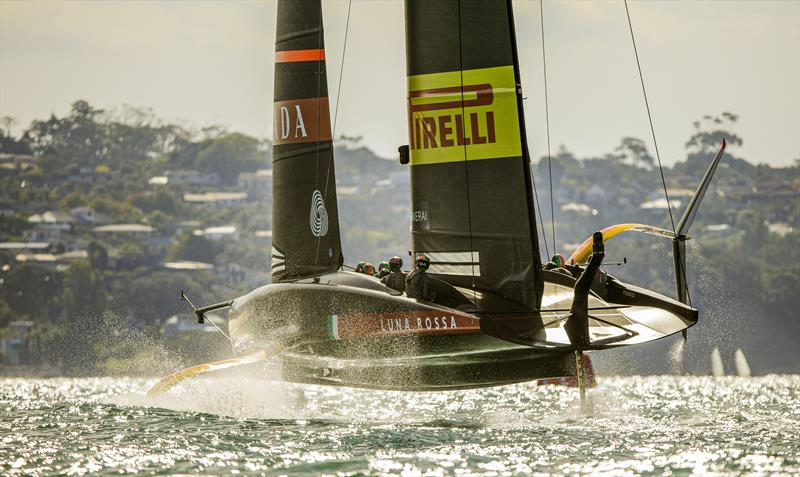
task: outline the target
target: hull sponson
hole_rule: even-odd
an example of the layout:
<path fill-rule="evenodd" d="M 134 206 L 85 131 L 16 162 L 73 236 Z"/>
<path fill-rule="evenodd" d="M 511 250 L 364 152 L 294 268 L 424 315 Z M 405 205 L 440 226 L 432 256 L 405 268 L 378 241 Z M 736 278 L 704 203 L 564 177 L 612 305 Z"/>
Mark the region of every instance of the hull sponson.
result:
<path fill-rule="evenodd" d="M 284 378 L 296 382 L 375 388 L 419 390 L 459 389 L 506 384 L 569 374 L 571 361 L 568 354 L 548 352 L 510 343 L 482 333 L 479 324 L 470 325 L 466 313 L 443 307 L 422 304 L 402 296 L 391 296 L 378 281 L 366 276 L 344 272 L 321 276 L 321 284 L 303 283 L 284 283 L 265 286 L 235 300 L 231 310 L 229 328 L 236 354 L 246 354 L 279 342 L 289 349 L 280 356 Z M 382 326 L 365 321 L 363 334 L 337 338 L 331 327 L 332 318 L 351 316 L 368 320 L 372 317 L 418 316 L 448 317 L 447 328 L 432 325 L 427 329 L 409 333 L 402 327 L 390 327 L 387 319 Z"/>
<path fill-rule="evenodd" d="M 498 308 L 478 309 L 478 314 L 535 310 L 541 295 L 541 267 L 529 180 L 529 164 L 524 139 L 510 6 L 506 1 L 453 0 L 406 0 L 406 23 L 408 94 L 408 117 L 412 197 L 412 241 L 414 251 L 454 257 L 465 253 L 470 255 L 462 260 L 439 263 L 433 258 L 430 273 L 453 285 L 488 292 L 505 298 Z"/>
<path fill-rule="evenodd" d="M 273 172 L 273 233 L 272 278 L 274 282 L 328 272 L 337 269 L 343 261 L 341 250 L 327 85 L 321 5 L 319 0 L 282 0 L 278 5 L 274 94 Z"/>

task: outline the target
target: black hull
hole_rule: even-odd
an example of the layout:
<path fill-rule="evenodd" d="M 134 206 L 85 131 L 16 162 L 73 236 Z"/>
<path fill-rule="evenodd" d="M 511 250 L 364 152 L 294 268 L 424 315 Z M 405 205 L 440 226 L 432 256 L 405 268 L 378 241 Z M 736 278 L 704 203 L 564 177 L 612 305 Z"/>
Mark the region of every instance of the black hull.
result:
<path fill-rule="evenodd" d="M 244 355 L 266 349 L 283 350 L 278 355 L 284 379 L 291 382 L 400 390 L 452 390 L 501 385 L 575 374 L 573 349 L 564 332 L 563 319 L 571 301 L 571 279 L 554 277 L 545 283 L 545 296 L 542 311 L 525 315 L 493 316 L 475 312 L 474 304 L 469 302 L 453 287 L 451 295 L 442 294 L 450 306 L 417 301 L 394 293 L 372 277 L 348 272 L 337 272 L 310 279 L 267 285 L 233 301 L 230 312 L 229 329 L 236 355 Z M 656 294 L 609 281 L 605 295 L 616 297 L 618 289 L 638 292 L 631 305 L 611 306 L 598 293 L 592 296 L 590 304 L 602 318 L 590 327 L 595 344 L 589 349 L 601 349 L 648 342 L 681 331 L 696 322 L 696 311 Z M 496 299 L 484 293 L 479 305 Z"/>
<path fill-rule="evenodd" d="M 287 381 L 311 384 L 332 385 L 367 388 L 414 391 L 433 391 L 467 389 L 502 385 L 529 381 L 542 378 L 575 375 L 574 358 L 571 353 L 551 354 L 534 353 L 530 348 L 524 349 L 516 348 L 479 353 L 466 353 L 446 355 L 427 355 L 397 359 L 336 359 L 329 356 L 298 353 L 287 353 L 281 356 L 282 374 Z"/>
<path fill-rule="evenodd" d="M 482 333 L 477 323 L 466 328 L 437 328 L 439 320 L 431 320 L 431 330 L 422 330 L 422 334 L 405 333 L 405 329 L 374 329 L 363 336 L 334 338 L 330 325 L 331 315 L 380 313 L 387 314 L 422 314 L 467 317 L 468 313 L 432 304 L 423 304 L 402 296 L 391 295 L 377 280 L 364 275 L 340 272 L 322 276 L 319 285 L 309 281 L 268 285 L 234 301 L 231 311 L 229 326 L 236 354 L 242 355 L 271 346 L 277 341 L 285 344 L 288 350 L 279 356 L 283 378 L 290 382 L 399 390 L 449 390 L 493 386 L 574 374 L 574 364 L 571 353 L 556 353 L 511 343 Z"/>

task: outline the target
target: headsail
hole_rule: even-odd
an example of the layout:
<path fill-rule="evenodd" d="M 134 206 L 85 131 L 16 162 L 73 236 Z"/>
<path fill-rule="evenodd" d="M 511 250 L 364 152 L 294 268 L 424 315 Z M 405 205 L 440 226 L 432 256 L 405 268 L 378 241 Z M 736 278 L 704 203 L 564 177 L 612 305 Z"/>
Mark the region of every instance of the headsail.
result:
<path fill-rule="evenodd" d="M 478 309 L 480 312 L 538 309 L 542 291 L 541 268 L 530 181 L 529 156 L 526 145 L 511 1 L 451 0 L 406 0 L 406 16 L 409 138 L 413 208 L 412 235 L 414 252 L 427 252 L 432 260 L 429 273 L 452 284 L 495 293 L 507 298 L 508 306 L 505 310 Z"/>
<path fill-rule="evenodd" d="M 335 270 L 341 265 L 342 260 L 327 85 L 321 2 L 317 0 L 283 0 L 278 3 L 275 54 L 273 179 L 273 219 L 272 280 L 276 281 L 312 275 Z"/>

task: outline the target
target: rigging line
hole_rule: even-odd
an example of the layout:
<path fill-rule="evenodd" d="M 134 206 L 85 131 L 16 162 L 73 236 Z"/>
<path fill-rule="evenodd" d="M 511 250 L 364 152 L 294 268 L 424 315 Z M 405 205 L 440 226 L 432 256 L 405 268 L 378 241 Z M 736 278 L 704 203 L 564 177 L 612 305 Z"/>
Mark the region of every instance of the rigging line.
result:
<path fill-rule="evenodd" d="M 345 34 L 343 43 L 342 60 L 340 67 L 339 77 L 337 89 L 336 103 L 333 126 L 333 138 L 335 138 L 336 127 L 338 118 L 338 113 L 340 101 L 340 97 L 343 74 L 344 66 L 346 55 L 346 51 L 349 28 L 352 0 L 349 0 L 346 22 Z M 328 172 L 331 171 L 329 167 Z M 327 187 L 327 180 L 326 185 Z"/>
<path fill-rule="evenodd" d="M 531 179 L 533 187 L 534 195 L 534 200 L 538 215 L 539 222 L 544 234 L 544 226 L 538 194 L 535 181 L 535 174 L 531 173 Z M 547 241 L 545 236 L 543 241 L 545 246 L 546 254 L 549 261 L 551 256 L 549 252 Z M 529 162 L 528 167 L 532 167 Z"/>
<path fill-rule="evenodd" d="M 658 146 L 654 129 L 652 117 L 644 81 L 634 34 L 628 6 L 627 0 L 624 0 L 624 4 L 628 23 L 638 71 L 644 99 L 648 116 L 649 124 L 657 158 L 661 178 L 667 204 L 668 211 L 673 233 L 675 233 L 676 229 L 664 174 Z"/>
<path fill-rule="evenodd" d="M 543 0 L 540 0 L 540 12 L 542 48 L 543 69 L 545 101 L 546 127 L 547 149 L 548 171 L 550 199 L 551 217 L 552 237 L 554 250 L 553 254 L 557 254 L 554 208 L 554 196 L 552 176 L 550 129 L 548 97 L 547 74 L 545 47 L 545 39 L 543 11 Z"/>
<path fill-rule="evenodd" d="M 339 99 L 342 93 L 342 79 L 344 76 L 344 63 L 347 53 L 347 35 L 350 31 L 350 10 L 353 5 L 353 0 L 350 0 L 347 4 L 347 19 L 344 26 L 344 41 L 342 45 L 342 62 L 339 66 L 339 82 L 336 86 L 336 108 L 333 114 L 333 130 L 331 133 L 331 159 L 328 163 L 328 169 L 325 173 L 325 188 L 322 193 L 322 202 L 324 203 L 328 198 L 328 189 L 331 179 L 331 167 L 333 167 L 333 142 L 336 137 L 336 123 L 339 118 Z M 317 236 L 317 249 L 315 258 L 314 269 L 318 268 L 316 263 L 319 259 L 319 249 L 321 238 Z M 341 264 L 344 269 L 344 260 Z"/>
<path fill-rule="evenodd" d="M 214 323 L 213 319 L 209 318 L 211 317 L 206 317 L 206 320 L 213 325 L 214 328 L 221 333 L 224 337 L 228 339 L 228 341 L 232 343 L 232 341 L 230 337 L 218 326 Z"/>
<path fill-rule="evenodd" d="M 466 182 L 467 208 L 471 262 L 474 264 L 474 247 L 472 235 L 471 204 L 469 180 L 468 148 L 467 149 L 466 140 L 463 146 L 464 156 L 464 167 Z M 466 118 L 464 102 L 463 61 L 462 30 L 461 7 L 461 0 L 458 0 L 458 27 L 459 49 L 460 97 L 462 118 Z M 476 313 L 479 312 L 478 307 L 475 279 L 475 267 L 471 265 L 472 281 L 473 303 L 475 303 Z M 462 122 L 462 136 L 466 135 L 465 127 L 466 121 Z"/>
<path fill-rule="evenodd" d="M 333 125 L 331 142 L 331 148 L 333 152 L 333 141 L 337 135 L 335 135 L 338 116 L 338 112 L 339 108 L 344 66 L 346 55 L 347 40 L 349 31 L 350 16 L 351 12 L 352 0 L 349 0 L 346 21 L 345 35 L 343 41 L 342 60 L 340 67 L 337 89 L 336 102 Z M 323 193 L 323 204 L 327 199 L 327 195 L 330 179 L 330 173 L 333 162 L 333 158 L 329 161 L 326 173 L 325 186 Z M 317 247 L 315 255 L 315 271 L 316 269 L 318 260 L 321 237 L 318 237 L 317 243 Z"/>
<path fill-rule="evenodd" d="M 319 185 L 319 147 L 321 128 L 321 97 L 322 55 L 318 55 L 317 60 L 317 96 L 316 100 L 317 106 L 316 110 L 317 122 L 315 145 L 316 164 L 315 187 L 318 192 Z M 320 1 L 318 31 L 318 51 L 322 50 L 323 32 L 323 14 L 321 2 Z M 318 274 L 317 271 L 318 265 L 319 251 L 321 243 L 321 234 L 316 237 L 317 241 L 315 253 L 315 262 L 312 275 L 316 278 Z M 315 206 L 312 199 L 312 207 Z"/>
<path fill-rule="evenodd" d="M 630 32 L 638 70 L 648 117 L 650 127 L 653 140 L 663 187 L 665 196 L 667 203 L 667 208 L 673 233 L 677 233 L 671 208 L 671 204 L 669 196 L 659 152 L 650 109 L 644 82 L 633 30 L 627 0 L 624 0 L 625 9 Z M 680 266 L 679 270 L 682 276 L 684 283 L 686 283 L 686 275 L 685 266 Z M 685 290 L 687 302 L 691 307 L 691 298 L 687 286 Z"/>

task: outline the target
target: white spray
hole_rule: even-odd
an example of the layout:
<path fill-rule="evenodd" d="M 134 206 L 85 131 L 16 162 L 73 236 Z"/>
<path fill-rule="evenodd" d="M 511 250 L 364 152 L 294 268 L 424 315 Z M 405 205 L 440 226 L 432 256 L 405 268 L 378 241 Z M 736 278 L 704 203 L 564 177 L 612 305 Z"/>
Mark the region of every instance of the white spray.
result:
<path fill-rule="evenodd" d="M 712 376 L 716 377 L 720 377 L 724 376 L 724 369 L 719 350 L 716 346 L 711 353 L 711 364 Z"/>
<path fill-rule="evenodd" d="M 684 351 L 684 346 L 685 340 L 681 338 L 676 340 L 671 346 L 668 354 L 670 365 L 670 369 L 673 374 L 682 374 L 683 357 Z"/>
<path fill-rule="evenodd" d="M 737 375 L 741 377 L 751 377 L 751 370 L 747 360 L 743 352 L 740 348 L 737 348 L 735 355 L 735 363 Z"/>

